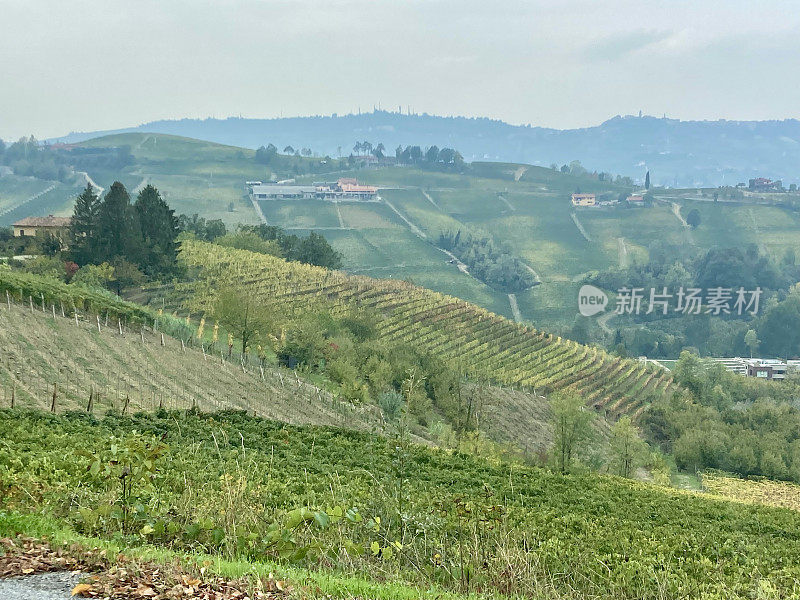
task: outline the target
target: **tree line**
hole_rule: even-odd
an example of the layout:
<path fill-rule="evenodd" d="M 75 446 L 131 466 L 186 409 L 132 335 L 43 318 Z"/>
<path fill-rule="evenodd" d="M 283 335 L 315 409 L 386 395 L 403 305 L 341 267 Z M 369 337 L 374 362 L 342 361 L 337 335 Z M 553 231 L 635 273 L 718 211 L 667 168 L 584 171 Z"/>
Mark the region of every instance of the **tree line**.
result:
<path fill-rule="evenodd" d="M 135 202 L 131 202 L 130 196 L 124 185 L 116 181 L 102 199 L 90 184 L 76 199 L 70 230 L 69 256 L 78 265 L 109 263 L 127 263 L 134 266 L 148 276 L 162 275 L 175 272 L 178 250 L 177 237 L 179 232 L 178 221 L 173 211 L 162 198 L 160 192 L 152 185 L 145 186 L 137 195 Z"/>
<path fill-rule="evenodd" d="M 537 281 L 532 272 L 517 258 L 487 235 L 480 232 L 475 232 L 458 230 L 441 232 L 439 238 L 439 247 L 451 252 L 460 260 L 466 264 L 471 274 L 488 285 L 509 293 L 515 293 L 523 291 L 535 285 Z"/>

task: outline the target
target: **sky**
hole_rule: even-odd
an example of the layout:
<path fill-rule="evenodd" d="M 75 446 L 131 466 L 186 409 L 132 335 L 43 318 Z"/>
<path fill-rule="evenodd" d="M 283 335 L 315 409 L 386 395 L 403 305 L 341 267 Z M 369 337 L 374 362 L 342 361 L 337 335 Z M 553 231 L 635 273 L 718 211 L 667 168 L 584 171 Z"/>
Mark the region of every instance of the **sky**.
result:
<path fill-rule="evenodd" d="M 68 133 L 125 127 L 160 119 L 240 116 L 262 118 L 369 111 L 372 107 L 444 115 L 485 116 L 513 123 L 563 128 L 593 126 L 617 114 L 643 113 L 675 118 L 751 120 L 797 118 L 800 107 L 800 15 L 796 0 L 491 0 L 71 0 L 0 0 L 0 138 L 11 139 L 32 134 L 41 139 Z"/>

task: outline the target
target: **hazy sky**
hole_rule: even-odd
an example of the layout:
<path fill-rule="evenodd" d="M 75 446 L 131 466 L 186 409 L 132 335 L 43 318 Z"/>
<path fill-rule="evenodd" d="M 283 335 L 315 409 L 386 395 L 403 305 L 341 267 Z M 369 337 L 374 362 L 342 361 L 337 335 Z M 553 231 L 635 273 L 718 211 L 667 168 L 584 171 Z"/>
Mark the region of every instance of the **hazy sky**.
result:
<path fill-rule="evenodd" d="M 779 119 L 800 116 L 800 15 L 796 0 L 529 0 L 523 1 L 459 0 L 101 0 L 0 0 L 0 137 L 8 139 L 31 133 L 42 139 L 76 130 L 117 128 L 163 118 L 244 116 L 265 117 L 341 113 L 410 105 L 415 112 L 488 116 L 512 122 L 557 127 L 594 125 L 614 115 L 639 112 L 689 119 Z"/>

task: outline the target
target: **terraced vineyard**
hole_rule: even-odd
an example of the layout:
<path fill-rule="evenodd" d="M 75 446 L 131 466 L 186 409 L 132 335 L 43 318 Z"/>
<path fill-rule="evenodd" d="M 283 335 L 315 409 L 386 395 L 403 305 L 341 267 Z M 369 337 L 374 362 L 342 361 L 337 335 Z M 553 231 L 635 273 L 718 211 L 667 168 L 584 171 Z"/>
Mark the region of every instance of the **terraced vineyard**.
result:
<path fill-rule="evenodd" d="M 291 423 L 334 425 L 369 431 L 381 429 L 381 417 L 375 406 L 355 407 L 300 379 L 290 370 L 244 363 L 235 356 L 231 359 L 188 346 L 179 339 L 162 335 L 147 328 L 132 330 L 113 320 L 62 317 L 57 310 L 55 316 L 48 305 L 46 312 L 15 304 L 7 305 L 4 300 L 0 308 L 0 406 L 7 408 L 13 404 L 18 408 L 27 408 L 86 411 L 91 406 L 92 412 L 103 413 L 111 409 L 131 413 L 141 410 L 196 408 L 203 411 L 237 409 Z"/>
<path fill-rule="evenodd" d="M 582 395 L 591 406 L 613 417 L 623 414 L 639 414 L 653 396 L 668 392 L 673 385 L 667 372 L 657 367 L 612 356 L 597 348 L 585 346 L 521 325 L 464 301 L 396 280 L 378 280 L 285 261 L 272 257 L 194 241 L 183 243 L 181 259 L 188 267 L 199 269 L 198 283 L 179 285 L 178 294 L 192 311 L 202 313 L 209 311 L 221 286 L 242 286 L 261 301 L 278 306 L 285 312 L 300 314 L 310 309 L 326 309 L 337 315 L 356 309 L 374 313 L 378 318 L 378 330 L 384 338 L 413 344 L 430 353 L 442 357 L 469 378 L 535 390 L 544 394 L 560 391 L 569 391 Z"/>

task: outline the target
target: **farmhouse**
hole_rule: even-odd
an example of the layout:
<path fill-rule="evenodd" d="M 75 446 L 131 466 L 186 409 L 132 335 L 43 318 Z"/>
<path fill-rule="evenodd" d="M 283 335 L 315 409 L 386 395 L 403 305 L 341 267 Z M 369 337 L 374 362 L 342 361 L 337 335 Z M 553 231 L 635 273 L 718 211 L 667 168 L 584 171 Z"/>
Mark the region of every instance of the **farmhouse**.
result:
<path fill-rule="evenodd" d="M 579 206 L 583 207 L 592 206 L 596 206 L 596 195 L 593 193 L 573 193 L 571 197 L 571 201 L 573 206 Z"/>
<path fill-rule="evenodd" d="M 374 186 L 362 185 L 354 178 L 342 178 L 334 183 L 321 182 L 310 185 L 296 185 L 262 184 L 255 182 L 247 182 L 255 184 L 250 186 L 254 198 L 260 200 L 301 199 L 308 199 L 313 198 L 335 200 L 343 199 L 358 200 L 374 200 L 377 196 L 378 188 Z"/>
<path fill-rule="evenodd" d="M 269 184 L 265 185 L 261 184 L 252 186 L 252 193 L 254 198 L 267 200 L 290 199 L 315 198 L 317 189 L 314 185 L 309 186 L 295 185 L 273 185 Z"/>
<path fill-rule="evenodd" d="M 14 237 L 34 237 L 38 234 L 44 234 L 48 233 L 59 239 L 64 240 L 67 238 L 68 230 L 71 223 L 71 218 L 67 217 L 56 217 L 52 215 L 45 217 L 27 217 L 13 223 Z"/>
<path fill-rule="evenodd" d="M 784 191 L 781 180 L 773 181 L 768 178 L 758 177 L 760 178 L 750 179 L 748 187 L 751 191 L 762 192 L 779 192 Z"/>

